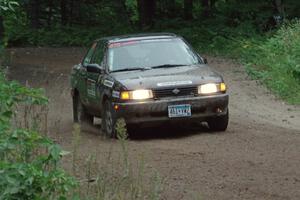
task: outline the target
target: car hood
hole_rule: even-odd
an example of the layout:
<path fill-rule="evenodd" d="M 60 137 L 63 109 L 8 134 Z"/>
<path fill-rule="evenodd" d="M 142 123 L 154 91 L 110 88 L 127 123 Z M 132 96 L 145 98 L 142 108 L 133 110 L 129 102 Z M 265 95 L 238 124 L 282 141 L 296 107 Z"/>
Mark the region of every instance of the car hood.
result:
<path fill-rule="evenodd" d="M 112 73 L 112 75 L 116 81 L 122 84 L 124 88 L 128 90 L 143 89 L 153 89 L 155 88 L 187 86 L 205 84 L 203 83 L 221 82 L 223 81 L 222 77 L 216 72 L 206 65 L 195 65 L 191 66 L 184 66 L 168 68 L 162 68 L 140 71 L 136 71 L 118 72 Z"/>

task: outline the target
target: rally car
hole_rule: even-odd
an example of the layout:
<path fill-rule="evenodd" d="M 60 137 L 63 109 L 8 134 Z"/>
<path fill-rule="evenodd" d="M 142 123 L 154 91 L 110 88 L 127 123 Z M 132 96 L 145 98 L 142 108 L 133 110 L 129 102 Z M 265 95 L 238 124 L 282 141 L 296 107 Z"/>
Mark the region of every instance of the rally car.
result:
<path fill-rule="evenodd" d="M 124 119 L 128 128 L 146 124 L 151 126 L 158 123 L 188 121 L 206 122 L 212 131 L 223 131 L 227 129 L 229 116 L 228 103 L 229 99 L 226 86 L 221 75 L 209 67 L 206 60 L 197 53 L 182 37 L 168 33 L 160 33 L 156 34 L 143 34 L 108 37 L 99 39 L 94 42 L 80 63 L 72 68 L 71 79 L 73 106 L 73 117 L 75 122 L 83 123 L 92 122 L 95 116 L 102 119 L 102 129 L 111 137 L 116 137 L 116 123 L 118 119 Z"/>

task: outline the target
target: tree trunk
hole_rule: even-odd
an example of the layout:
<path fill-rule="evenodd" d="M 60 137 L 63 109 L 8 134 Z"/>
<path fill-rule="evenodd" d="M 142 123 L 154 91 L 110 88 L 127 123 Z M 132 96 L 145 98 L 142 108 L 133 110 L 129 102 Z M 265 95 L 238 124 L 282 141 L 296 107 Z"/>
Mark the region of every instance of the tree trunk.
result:
<path fill-rule="evenodd" d="M 127 9 L 126 4 L 126 0 L 119 0 L 118 3 L 119 1 L 119 6 L 117 10 L 117 12 L 118 12 L 122 15 L 120 16 L 125 18 L 123 18 L 126 23 L 127 24 L 131 26 L 135 25 L 134 24 L 131 20 L 130 18 L 130 14 L 128 10 Z"/>
<path fill-rule="evenodd" d="M 211 1 L 209 0 L 202 0 L 203 14 L 202 13 L 203 17 L 207 18 L 205 17 L 210 17 L 211 15 Z"/>
<path fill-rule="evenodd" d="M 284 18 L 285 16 L 285 12 L 283 0 L 274 0 L 274 4 L 276 7 L 276 9 L 279 15 Z"/>
<path fill-rule="evenodd" d="M 49 10 L 47 18 L 47 23 L 49 27 L 50 27 L 52 23 L 53 12 L 53 8 L 54 4 L 53 6 L 53 0 L 49 0 L 48 2 Z"/>
<path fill-rule="evenodd" d="M 68 19 L 69 17 L 68 22 L 70 26 L 72 26 L 74 21 L 79 18 L 80 2 L 81 1 L 77 1 L 77 4 L 76 5 L 78 6 L 78 10 L 77 7 L 74 6 L 74 0 L 71 0 L 70 2 L 69 11 L 69 15 Z M 75 13 L 74 11 L 75 9 Z"/>
<path fill-rule="evenodd" d="M 40 26 L 40 0 L 31 0 L 30 2 L 29 9 L 29 13 L 31 28 L 36 29 L 38 29 Z"/>
<path fill-rule="evenodd" d="M 176 16 L 175 9 L 176 11 L 176 4 L 175 0 L 168 0 L 167 3 L 169 10 L 169 17 L 173 17 Z"/>
<path fill-rule="evenodd" d="M 154 0 L 138 0 L 138 4 L 139 18 L 140 21 L 139 22 L 141 27 L 144 28 L 148 28 L 152 27 L 154 23 L 154 19 L 156 8 L 156 1 Z"/>
<path fill-rule="evenodd" d="M 3 46 L 4 40 L 3 42 L 4 34 L 4 30 L 5 32 L 3 23 L 4 21 L 2 16 L 0 16 L 0 51 L 2 46 Z"/>
<path fill-rule="evenodd" d="M 184 0 L 184 17 L 186 20 L 190 20 L 193 19 L 193 0 Z"/>
<path fill-rule="evenodd" d="M 144 19 L 145 21 L 144 16 L 144 11 L 143 13 L 144 9 L 145 5 L 144 6 L 145 2 L 144 0 L 138 0 L 137 3 L 138 9 L 139 19 L 139 23 L 142 28 L 143 24 L 145 24 Z"/>
<path fill-rule="evenodd" d="M 62 25 L 66 25 L 68 21 L 67 8 L 67 0 L 61 0 L 60 3 L 60 9 L 61 19 L 61 23 Z"/>

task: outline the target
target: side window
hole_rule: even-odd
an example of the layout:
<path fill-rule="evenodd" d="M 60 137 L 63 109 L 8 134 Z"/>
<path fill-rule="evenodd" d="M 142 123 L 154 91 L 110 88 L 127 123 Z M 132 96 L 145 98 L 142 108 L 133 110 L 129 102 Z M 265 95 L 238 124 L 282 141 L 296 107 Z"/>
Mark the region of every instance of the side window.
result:
<path fill-rule="evenodd" d="M 92 61 L 93 63 L 101 65 L 103 61 L 104 55 L 104 41 L 103 43 L 102 41 L 98 43 L 97 47 L 93 56 Z"/>
<path fill-rule="evenodd" d="M 91 63 L 91 61 L 93 54 L 94 54 L 97 43 L 94 43 L 87 53 L 83 61 L 83 66 L 85 66 Z"/>

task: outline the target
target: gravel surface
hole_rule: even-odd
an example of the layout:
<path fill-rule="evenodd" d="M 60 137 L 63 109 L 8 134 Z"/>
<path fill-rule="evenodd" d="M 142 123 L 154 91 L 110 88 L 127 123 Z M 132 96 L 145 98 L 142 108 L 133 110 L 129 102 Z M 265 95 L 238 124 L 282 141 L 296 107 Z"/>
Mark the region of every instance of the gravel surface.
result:
<path fill-rule="evenodd" d="M 265 88 L 249 78 L 244 71 L 243 67 L 231 60 L 207 56 L 210 65 L 216 70 L 223 74 L 229 88 L 230 98 L 230 124 L 226 133 L 209 133 L 205 127 L 201 128 L 184 125 L 176 125 L 140 130 L 128 141 L 129 157 L 133 164 L 143 156 L 148 171 L 145 176 L 151 176 L 150 171 L 156 170 L 164 180 L 164 187 L 162 199 L 174 200 L 185 199 L 227 199 L 296 200 L 300 200 L 300 107 L 288 105 L 274 96 Z M 66 149 L 71 149 L 72 137 L 72 107 L 70 93 L 69 74 L 73 65 L 79 62 L 86 50 L 81 48 L 20 48 L 8 50 L 12 61 L 9 70 L 9 77 L 34 87 L 43 87 L 50 99 L 49 114 L 49 134 Z M 105 138 L 101 132 L 99 125 L 95 125 L 85 130 L 81 135 L 77 167 L 78 174 L 83 173 L 87 156 L 94 154 L 98 156 L 98 160 L 102 160 L 109 151 L 119 152 L 118 141 Z M 66 161 L 65 166 L 70 167 Z"/>

